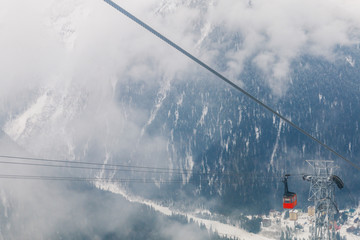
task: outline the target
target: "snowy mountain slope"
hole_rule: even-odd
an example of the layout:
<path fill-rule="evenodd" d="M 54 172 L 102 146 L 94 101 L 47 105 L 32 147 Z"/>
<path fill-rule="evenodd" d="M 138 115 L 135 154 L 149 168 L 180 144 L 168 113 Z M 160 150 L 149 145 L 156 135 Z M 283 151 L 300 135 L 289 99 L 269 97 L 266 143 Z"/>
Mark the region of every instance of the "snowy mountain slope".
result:
<path fill-rule="evenodd" d="M 144 187 L 134 184 L 124 184 L 128 190 L 153 199 L 170 199 L 174 201 L 204 202 L 207 207 L 227 214 L 233 210 L 263 212 L 281 207 L 282 184 L 275 177 L 287 172 L 300 173 L 307 171 L 303 160 L 318 158 L 335 158 L 327 152 L 234 90 L 189 61 L 151 35 L 131 23 L 101 1 L 62 1 L 48 1 L 41 14 L 26 12 L 28 16 L 37 16 L 28 27 L 30 32 L 20 33 L 20 39 L 27 39 L 31 49 L 39 49 L 39 36 L 54 50 L 49 53 L 26 50 L 18 58 L 27 60 L 19 63 L 23 68 L 15 75 L 13 69 L 1 71 L 1 78 L 10 91 L 13 87 L 12 81 L 20 84 L 18 90 L 26 100 L 19 102 L 2 103 L 2 129 L 18 144 L 35 156 L 101 163 L 112 163 L 181 169 L 182 175 L 130 174 L 118 171 L 106 171 L 68 172 L 76 176 L 129 177 L 153 179 L 154 185 Z M 289 6 L 285 1 L 277 0 L 270 6 L 264 1 L 162 1 L 147 1 L 141 6 L 132 2 L 117 1 L 156 27 L 162 32 L 238 83 L 252 94 L 276 109 L 306 130 L 356 162 L 359 155 L 359 86 L 358 82 L 360 57 L 358 45 L 358 4 L 351 1 L 318 1 L 295 1 L 294 6 Z M 341 161 L 339 174 L 357 197 L 360 190 L 357 185 L 359 175 Z M 299 204 L 305 204 L 308 186 L 297 180 L 293 186 L 299 193 Z M 7 49 L 11 39 L 17 37 L 10 34 L 1 41 L 1 50 Z M 170 179 L 181 180 L 179 184 L 163 184 Z M 200 175 L 191 174 L 188 169 L 205 173 Z M 274 18 L 265 12 L 277 13 L 278 18 Z M 351 204 L 345 195 L 342 204 Z M 309 9 L 314 9 L 311 16 L 306 18 Z M 225 175 L 229 171 L 234 171 L 236 176 Z M 38 30 L 30 25 L 41 25 Z M 16 62 L 16 58 L 12 55 L 11 62 Z M 10 9 L 18 7 L 14 2 Z M 35 5 L 46 2 L 38 0 Z M 32 60 L 39 55 L 39 61 Z"/>

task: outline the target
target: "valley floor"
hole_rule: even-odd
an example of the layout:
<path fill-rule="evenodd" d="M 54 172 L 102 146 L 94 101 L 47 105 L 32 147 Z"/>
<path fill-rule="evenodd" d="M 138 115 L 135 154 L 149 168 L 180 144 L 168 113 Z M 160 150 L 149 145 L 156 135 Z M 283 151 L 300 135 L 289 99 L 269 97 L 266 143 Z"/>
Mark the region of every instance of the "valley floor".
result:
<path fill-rule="evenodd" d="M 141 198 L 130 194 L 114 183 L 96 182 L 95 185 L 100 189 L 121 195 L 129 201 L 143 204 L 151 207 L 162 214 L 169 216 L 173 214 L 186 216 L 189 221 L 193 221 L 203 225 L 209 230 L 216 232 L 221 236 L 242 240 L 252 239 L 253 240 L 280 239 L 287 236 L 293 239 L 309 239 L 310 235 L 310 231 L 313 219 L 309 214 L 300 210 L 295 210 L 298 218 L 296 221 L 290 220 L 290 218 L 285 216 L 286 212 L 271 211 L 269 215 L 265 216 L 260 216 L 263 220 L 261 226 L 261 230 L 258 234 L 250 233 L 239 227 L 239 224 L 235 223 L 226 223 L 204 217 L 203 216 L 209 216 L 212 214 L 207 210 L 200 210 L 193 212 L 186 212 L 175 210 L 152 201 Z M 339 225 L 340 229 L 336 232 L 339 232 L 341 237 L 346 237 L 347 240 L 358 239 L 360 240 L 360 208 L 356 209 L 342 210 L 341 213 L 347 215 L 347 220 L 341 225 Z"/>

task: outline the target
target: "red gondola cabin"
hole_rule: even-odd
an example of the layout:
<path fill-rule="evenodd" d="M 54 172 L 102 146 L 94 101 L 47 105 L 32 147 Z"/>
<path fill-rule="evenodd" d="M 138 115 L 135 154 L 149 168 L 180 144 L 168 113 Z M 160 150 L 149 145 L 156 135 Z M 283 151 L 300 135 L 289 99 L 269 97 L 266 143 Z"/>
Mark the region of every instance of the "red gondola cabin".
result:
<path fill-rule="evenodd" d="M 284 193 L 283 200 L 283 208 L 286 209 L 293 209 L 297 204 L 297 196 L 294 192 L 293 195 L 285 195 Z"/>
<path fill-rule="evenodd" d="M 288 174 L 286 174 L 283 180 L 285 187 L 285 189 L 283 197 L 283 208 L 286 209 L 293 209 L 297 204 L 297 197 L 296 193 L 290 192 L 288 191 L 288 187 L 287 180 L 288 176 L 291 176 Z"/>

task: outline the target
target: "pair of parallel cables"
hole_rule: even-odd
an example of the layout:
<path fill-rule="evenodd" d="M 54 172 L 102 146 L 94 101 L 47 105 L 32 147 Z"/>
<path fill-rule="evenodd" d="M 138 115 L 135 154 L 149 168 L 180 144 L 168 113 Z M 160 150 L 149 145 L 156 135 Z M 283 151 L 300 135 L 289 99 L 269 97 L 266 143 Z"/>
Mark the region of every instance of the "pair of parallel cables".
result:
<path fill-rule="evenodd" d="M 151 166 L 136 165 L 100 163 L 54 159 L 16 156 L 8 155 L 0 155 L 0 159 L 6 159 L 4 160 L 0 160 L 0 164 L 5 165 L 25 166 L 30 167 L 61 168 L 67 168 L 81 170 L 95 170 L 114 173 L 123 172 L 131 176 L 135 174 L 142 174 L 142 178 L 133 178 L 97 177 L 93 178 L 87 177 L 69 177 L 47 176 L 16 175 L 0 174 L 0 179 L 17 179 L 40 180 L 56 180 L 79 181 L 88 181 L 92 182 L 101 180 L 111 182 L 134 183 L 170 183 L 192 183 L 196 184 L 202 182 L 208 182 L 210 178 L 219 180 L 219 176 L 222 178 L 237 178 L 247 182 L 253 180 L 268 182 L 276 179 L 280 179 L 280 176 L 275 175 L 259 176 L 253 173 L 241 173 L 218 171 L 208 171 L 204 172 L 193 170 L 177 168 L 149 167 Z M 184 178 L 191 175 L 192 179 L 185 181 Z"/>

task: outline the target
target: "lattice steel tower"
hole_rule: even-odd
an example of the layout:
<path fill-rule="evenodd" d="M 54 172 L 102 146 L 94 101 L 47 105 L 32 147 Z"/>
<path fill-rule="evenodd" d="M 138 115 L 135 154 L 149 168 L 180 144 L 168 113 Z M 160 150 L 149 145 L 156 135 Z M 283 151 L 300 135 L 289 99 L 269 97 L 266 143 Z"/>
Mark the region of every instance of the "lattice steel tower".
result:
<path fill-rule="evenodd" d="M 310 189 L 309 196 L 308 200 L 314 202 L 315 212 L 315 219 L 313 223 L 311 234 L 311 239 L 316 240 L 330 240 L 335 239 L 335 230 L 336 224 L 334 220 L 334 216 L 338 211 L 337 205 L 335 201 L 335 185 L 337 185 L 340 189 L 344 187 L 342 180 L 334 174 L 333 175 L 334 169 L 339 168 L 333 164 L 335 162 L 328 160 L 306 160 L 312 166 L 313 170 L 313 174 L 305 175 L 304 174 L 303 179 L 310 182 Z"/>

